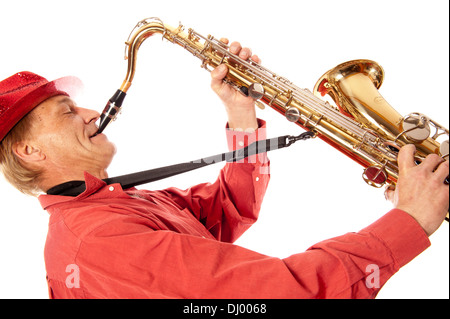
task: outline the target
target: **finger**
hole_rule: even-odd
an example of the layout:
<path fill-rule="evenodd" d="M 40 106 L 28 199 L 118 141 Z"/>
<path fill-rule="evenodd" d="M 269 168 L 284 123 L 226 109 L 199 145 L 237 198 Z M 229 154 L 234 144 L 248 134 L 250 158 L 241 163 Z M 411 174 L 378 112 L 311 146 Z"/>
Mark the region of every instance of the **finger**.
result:
<path fill-rule="evenodd" d="M 397 160 L 399 167 L 399 172 L 401 173 L 405 170 L 413 167 L 416 166 L 414 156 L 416 149 L 414 144 L 409 144 L 402 147 L 399 152 Z"/>
<path fill-rule="evenodd" d="M 261 59 L 256 55 L 253 55 L 251 58 L 253 61 L 259 64 L 261 63 Z"/>
<path fill-rule="evenodd" d="M 385 188 L 384 195 L 386 200 L 391 202 L 394 203 L 395 190 L 395 186 L 391 185 L 393 184 L 388 184 Z"/>
<path fill-rule="evenodd" d="M 384 195 L 386 200 L 392 202 L 390 203 L 394 203 L 394 199 L 395 191 L 388 189 L 384 192 Z"/>
<path fill-rule="evenodd" d="M 227 38 L 221 38 L 220 41 L 225 44 L 228 45 L 229 41 Z"/>
<path fill-rule="evenodd" d="M 441 157 L 436 154 L 429 154 L 421 164 L 422 167 L 427 170 L 431 172 L 435 171 L 436 169 L 439 165 L 441 163 L 444 161 Z"/>
<path fill-rule="evenodd" d="M 444 161 L 438 166 L 435 172 L 435 175 L 438 180 L 440 180 L 444 181 L 449 175 L 449 161 Z"/>
<path fill-rule="evenodd" d="M 232 54 L 234 54 L 238 55 L 239 53 L 242 49 L 242 47 L 240 43 L 238 42 L 232 42 L 229 49 Z"/>
<path fill-rule="evenodd" d="M 216 92 L 220 91 L 221 88 L 223 84 L 223 80 L 227 74 L 228 72 L 228 68 L 225 64 L 221 64 L 223 65 L 220 65 L 211 72 L 211 88 Z"/>
<path fill-rule="evenodd" d="M 241 59 L 245 60 L 249 59 L 252 55 L 252 53 L 251 49 L 248 48 L 244 48 L 240 51 L 239 56 Z"/>

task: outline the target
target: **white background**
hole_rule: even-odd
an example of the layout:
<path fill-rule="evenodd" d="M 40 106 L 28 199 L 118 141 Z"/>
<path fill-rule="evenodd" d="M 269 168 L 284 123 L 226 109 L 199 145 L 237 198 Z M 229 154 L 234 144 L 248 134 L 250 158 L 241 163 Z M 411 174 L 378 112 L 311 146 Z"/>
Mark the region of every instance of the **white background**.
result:
<path fill-rule="evenodd" d="M 1 1 L 0 16 L 0 80 L 25 69 L 52 79 L 73 74 L 85 83 L 84 95 L 77 100 L 79 105 L 101 111 L 107 100 L 119 87 L 125 75 L 126 63 L 123 59 L 124 42 L 132 28 L 141 19 L 154 16 L 161 18 L 167 24 L 175 26 L 180 22 L 204 35 L 225 36 L 251 47 L 263 60 L 263 65 L 294 82 L 298 86 L 312 89 L 316 81 L 325 71 L 347 60 L 362 58 L 375 60 L 385 69 L 386 77 L 380 92 L 399 113 L 422 112 L 448 128 L 449 98 L 449 4 L 448 0 L 368 1 L 332 0 L 312 1 L 183 1 L 179 0 L 163 1 L 112 0 L 104 1 Z M 136 76 L 123 106 L 123 115 L 104 131 L 118 147 L 118 153 L 109 170 L 110 176 L 118 175 L 180 162 L 226 151 L 224 132 L 226 116 L 219 100 L 209 88 L 209 74 L 200 68 L 200 62 L 186 51 L 156 36 L 144 42 L 139 52 Z M 367 186 L 361 179 L 362 168 L 318 139 L 297 144 L 288 149 L 270 153 L 272 178 L 262 208 L 260 220 L 236 244 L 273 256 L 284 257 L 303 251 L 316 242 L 363 228 L 387 212 L 392 207 L 384 201 L 383 192 Z M 0 298 L 47 298 L 43 252 L 47 228 L 48 217 L 35 198 L 23 196 L 1 179 L 0 184 Z M 431 238 L 432 246 L 393 277 L 380 292 L 378 298 L 449 298 L 449 226 L 446 222 Z M 201 182 L 214 181 L 222 164 L 217 165 L 146 186 L 151 189 L 173 186 L 184 188 Z M 300 129 L 269 108 L 257 115 L 268 122 L 268 137 L 302 133 Z"/>

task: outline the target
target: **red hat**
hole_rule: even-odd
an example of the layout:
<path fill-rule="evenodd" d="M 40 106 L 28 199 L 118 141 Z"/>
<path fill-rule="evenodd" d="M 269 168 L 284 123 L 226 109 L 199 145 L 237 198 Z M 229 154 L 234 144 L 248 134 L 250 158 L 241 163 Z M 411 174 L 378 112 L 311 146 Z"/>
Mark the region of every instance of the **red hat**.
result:
<path fill-rule="evenodd" d="M 0 142 L 21 119 L 42 102 L 51 97 L 58 95 L 74 96 L 82 87 L 81 81 L 75 77 L 64 77 L 51 82 L 40 76 L 31 72 L 25 71 L 16 74 L 0 82 Z"/>

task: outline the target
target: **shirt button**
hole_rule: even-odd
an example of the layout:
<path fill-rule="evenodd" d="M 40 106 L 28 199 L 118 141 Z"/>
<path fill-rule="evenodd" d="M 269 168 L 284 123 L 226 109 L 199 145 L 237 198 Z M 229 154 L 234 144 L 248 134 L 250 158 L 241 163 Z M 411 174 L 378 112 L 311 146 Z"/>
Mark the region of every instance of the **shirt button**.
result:
<path fill-rule="evenodd" d="M 260 178 L 258 177 L 256 177 L 256 182 L 258 182 Z"/>
<path fill-rule="evenodd" d="M 112 191 L 110 192 L 114 191 L 114 187 L 112 186 L 110 186 L 109 189 L 109 191 Z"/>
<path fill-rule="evenodd" d="M 238 145 L 242 147 L 243 145 L 244 147 L 244 142 L 243 141 L 239 141 L 238 144 Z"/>

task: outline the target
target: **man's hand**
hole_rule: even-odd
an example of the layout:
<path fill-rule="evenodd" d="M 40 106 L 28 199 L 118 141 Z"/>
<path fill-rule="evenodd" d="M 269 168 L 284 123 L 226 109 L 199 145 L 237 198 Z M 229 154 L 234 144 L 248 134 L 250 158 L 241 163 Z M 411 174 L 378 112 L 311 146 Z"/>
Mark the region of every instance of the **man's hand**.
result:
<path fill-rule="evenodd" d="M 255 102 L 251 97 L 247 97 L 230 86 L 224 83 L 223 80 L 228 72 L 228 67 L 223 64 L 211 72 L 211 87 L 216 94 L 220 97 L 224 104 L 228 115 L 228 125 L 230 129 L 255 130 L 258 128 L 255 107 Z M 255 62 L 260 63 L 260 60 L 257 55 L 252 55 L 250 48 L 243 48 L 239 42 L 232 42 L 228 50 L 233 54 L 238 55 L 241 59 L 246 60 L 250 58 Z M 226 44 L 228 44 L 228 39 L 222 38 L 221 41 Z"/>
<path fill-rule="evenodd" d="M 436 154 L 430 154 L 421 164 L 416 165 L 414 156 L 416 148 L 411 144 L 402 147 L 398 155 L 399 173 L 399 177 L 395 191 L 389 190 L 386 191 L 386 197 L 393 202 L 395 207 L 408 213 L 415 218 L 429 236 L 437 230 L 443 221 L 449 208 L 449 186 L 443 183 L 445 179 L 449 174 L 449 162 L 444 160 Z"/>

